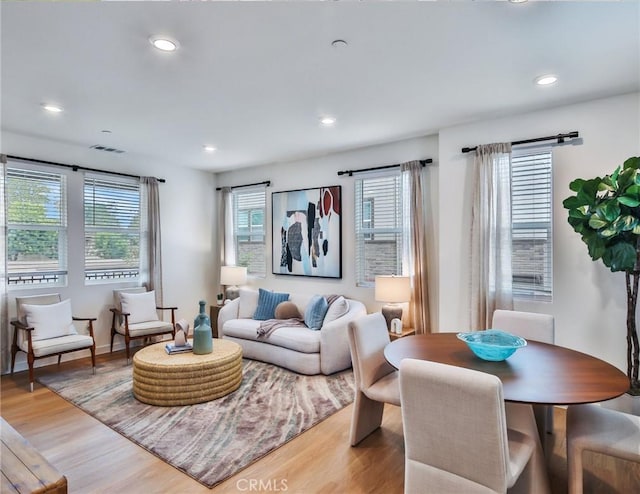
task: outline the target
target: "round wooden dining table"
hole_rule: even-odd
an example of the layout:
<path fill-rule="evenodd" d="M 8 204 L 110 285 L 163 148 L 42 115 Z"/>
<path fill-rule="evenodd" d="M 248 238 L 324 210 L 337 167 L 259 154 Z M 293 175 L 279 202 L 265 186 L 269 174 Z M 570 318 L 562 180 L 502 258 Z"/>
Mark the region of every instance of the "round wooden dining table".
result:
<path fill-rule="evenodd" d="M 393 341 L 385 347 L 384 354 L 387 361 L 397 369 L 404 358 L 427 360 L 489 373 L 499 377 L 503 385 L 503 396 L 506 401 L 534 404 L 565 405 L 588 403 L 608 400 L 624 394 L 629 389 L 629 380 L 625 374 L 610 364 L 592 356 L 560 346 L 528 340 L 526 347 L 521 348 L 506 360 L 497 362 L 483 360 L 473 354 L 466 344 L 457 338 L 456 333 L 433 333 L 435 334 L 408 336 Z"/>

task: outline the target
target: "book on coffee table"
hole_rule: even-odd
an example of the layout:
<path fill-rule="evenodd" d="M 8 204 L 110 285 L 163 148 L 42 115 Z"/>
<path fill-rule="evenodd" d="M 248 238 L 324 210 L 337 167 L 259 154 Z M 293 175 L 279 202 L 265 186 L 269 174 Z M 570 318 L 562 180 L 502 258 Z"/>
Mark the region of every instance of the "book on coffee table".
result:
<path fill-rule="evenodd" d="M 165 345 L 165 349 L 168 355 L 180 353 L 190 352 L 194 349 L 193 348 L 191 343 L 188 342 L 184 345 L 182 345 L 178 346 L 173 343 L 168 343 Z"/>

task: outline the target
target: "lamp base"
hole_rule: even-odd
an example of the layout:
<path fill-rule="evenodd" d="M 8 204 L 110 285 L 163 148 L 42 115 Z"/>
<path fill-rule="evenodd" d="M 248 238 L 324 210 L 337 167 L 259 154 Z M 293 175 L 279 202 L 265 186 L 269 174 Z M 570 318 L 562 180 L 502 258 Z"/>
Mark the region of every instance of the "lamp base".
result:
<path fill-rule="evenodd" d="M 382 314 L 384 316 L 387 326 L 387 328 L 390 332 L 391 328 L 391 320 L 395 318 L 402 319 L 402 315 L 403 311 L 402 307 L 398 305 L 384 305 L 381 310 Z"/>
<path fill-rule="evenodd" d="M 225 291 L 225 295 L 226 299 L 231 300 L 235 299 L 239 297 L 239 288 L 236 286 L 228 286 Z"/>

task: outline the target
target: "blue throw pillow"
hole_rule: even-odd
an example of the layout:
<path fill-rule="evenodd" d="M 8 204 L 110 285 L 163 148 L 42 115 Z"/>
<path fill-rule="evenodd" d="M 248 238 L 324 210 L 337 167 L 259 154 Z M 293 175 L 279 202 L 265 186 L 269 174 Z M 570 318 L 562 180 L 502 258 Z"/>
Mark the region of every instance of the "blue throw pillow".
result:
<path fill-rule="evenodd" d="M 258 305 L 252 319 L 259 320 L 275 319 L 275 310 L 278 304 L 289 300 L 289 293 L 278 293 L 265 290 L 260 288 L 259 290 Z"/>
<path fill-rule="evenodd" d="M 314 295 L 305 310 L 304 319 L 305 325 L 311 329 L 316 330 L 321 328 L 329 306 L 328 302 L 325 297 L 318 295 Z"/>

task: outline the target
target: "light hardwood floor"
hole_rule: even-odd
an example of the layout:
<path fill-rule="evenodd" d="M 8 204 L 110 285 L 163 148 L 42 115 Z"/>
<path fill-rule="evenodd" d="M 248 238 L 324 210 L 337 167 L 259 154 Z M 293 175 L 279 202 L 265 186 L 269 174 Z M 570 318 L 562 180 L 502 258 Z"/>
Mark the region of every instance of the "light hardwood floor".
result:
<path fill-rule="evenodd" d="M 2 377 L 0 414 L 26 438 L 61 472 L 67 476 L 71 493 L 200 493 L 276 492 L 325 494 L 344 493 L 374 493 L 399 494 L 403 492 L 404 454 L 401 417 L 399 408 L 387 405 L 382 427 L 355 448 L 349 447 L 348 438 L 352 407 L 347 407 L 214 488 L 209 489 L 136 445 L 39 384 L 29 394 L 26 372 Z M 639 492 L 640 470 L 637 465 L 594 454 L 587 457 L 586 491 L 601 494 Z M 548 436 L 550 478 L 554 494 L 566 493 L 566 457 L 564 449 L 564 409 L 555 408 L 555 433 Z M 63 367 L 84 366 L 90 371 L 87 361 L 62 362 Z M 36 370 L 36 376 L 58 370 L 56 365 Z M 119 353 L 98 356 L 98 362 L 113 358 L 125 358 Z"/>

